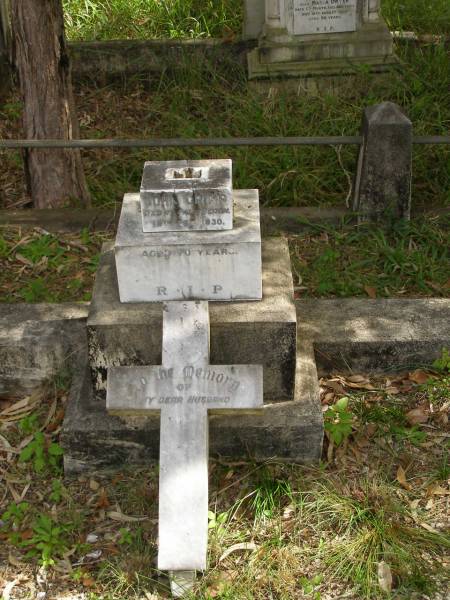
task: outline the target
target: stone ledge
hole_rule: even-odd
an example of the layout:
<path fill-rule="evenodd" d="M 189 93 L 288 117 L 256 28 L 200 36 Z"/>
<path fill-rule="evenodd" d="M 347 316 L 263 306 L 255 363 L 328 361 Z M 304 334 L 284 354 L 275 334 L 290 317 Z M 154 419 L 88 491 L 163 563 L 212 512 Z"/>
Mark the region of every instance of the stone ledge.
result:
<path fill-rule="evenodd" d="M 419 299 L 373 299 L 357 298 L 335 299 L 308 299 L 296 300 L 298 327 L 298 336 L 311 340 L 314 345 L 316 360 L 319 371 L 337 370 L 363 372 L 376 372 L 409 369 L 419 366 L 429 365 L 440 356 L 443 347 L 450 347 L 450 299 L 425 298 Z"/>
<path fill-rule="evenodd" d="M 58 371 L 66 365 L 70 365 L 73 354 L 78 353 L 81 347 L 84 351 L 83 338 L 88 308 L 87 304 L 64 303 L 59 305 L 43 304 L 0 304 L 0 393 L 17 395 L 28 393 L 48 379 L 56 375 Z"/>

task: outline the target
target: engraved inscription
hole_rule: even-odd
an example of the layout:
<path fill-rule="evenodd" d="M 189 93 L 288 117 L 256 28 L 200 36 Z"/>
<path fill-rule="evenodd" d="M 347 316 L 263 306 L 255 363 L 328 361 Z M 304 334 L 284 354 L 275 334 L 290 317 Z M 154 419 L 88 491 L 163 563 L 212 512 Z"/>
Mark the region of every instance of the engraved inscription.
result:
<path fill-rule="evenodd" d="M 332 33 L 351 31 L 356 31 L 356 0 L 294 0 L 293 13 L 293 33 L 297 35 L 307 34 Z"/>
<path fill-rule="evenodd" d="M 144 250 L 141 255 L 148 258 L 158 258 L 169 259 L 172 257 L 188 257 L 192 255 L 205 256 L 228 256 L 237 255 L 238 251 L 234 248 L 224 247 L 198 248 L 194 249 L 181 247 L 183 248 L 158 248 L 150 250 Z"/>
<path fill-rule="evenodd" d="M 231 401 L 229 394 L 233 394 L 237 392 L 241 383 L 238 379 L 232 377 L 219 369 L 211 367 L 195 367 L 191 365 L 187 365 L 174 372 L 174 368 L 170 368 L 160 367 L 155 370 L 155 374 L 156 383 L 153 378 L 145 377 L 140 377 L 140 385 L 146 390 L 148 386 L 169 382 L 172 388 L 180 392 L 192 391 L 187 401 L 189 403 L 227 402 Z M 201 383 L 201 389 L 205 389 L 203 382 L 208 382 L 214 385 L 218 389 L 223 389 L 226 395 L 222 396 L 196 395 L 194 390 L 198 385 L 197 381 Z M 179 403 L 183 402 L 183 396 L 149 396 L 145 397 L 148 404 L 156 403 Z"/>
<path fill-rule="evenodd" d="M 229 198 L 222 190 L 197 190 L 146 192 L 142 194 L 143 201 L 143 218 L 154 228 L 159 228 L 166 226 L 182 225 L 186 227 L 198 223 L 207 226 L 223 226 L 230 217 L 230 203 Z"/>

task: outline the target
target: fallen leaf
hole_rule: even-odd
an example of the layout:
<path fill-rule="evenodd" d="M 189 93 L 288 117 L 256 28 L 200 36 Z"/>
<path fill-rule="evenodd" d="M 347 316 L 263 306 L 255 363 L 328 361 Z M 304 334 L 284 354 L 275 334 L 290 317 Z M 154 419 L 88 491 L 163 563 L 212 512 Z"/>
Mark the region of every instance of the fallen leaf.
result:
<path fill-rule="evenodd" d="M 290 519 L 294 513 L 294 509 L 295 510 L 293 505 L 288 505 L 288 506 L 284 508 L 282 518 L 284 520 Z"/>
<path fill-rule="evenodd" d="M 404 489 L 410 490 L 411 486 L 407 483 L 405 471 L 401 465 L 400 464 L 397 470 L 396 479 Z"/>
<path fill-rule="evenodd" d="M 342 385 L 338 381 L 332 380 L 327 380 L 323 382 L 323 385 L 334 390 L 337 394 L 345 395 L 345 391 Z"/>
<path fill-rule="evenodd" d="M 423 384 L 427 382 L 430 378 L 429 374 L 422 370 L 415 370 L 415 371 L 409 374 L 409 379 L 416 383 L 417 384 Z"/>
<path fill-rule="evenodd" d="M 450 490 L 446 489 L 441 486 L 436 482 L 435 482 L 426 488 L 427 496 L 438 495 L 450 495 Z"/>
<path fill-rule="evenodd" d="M 148 519 L 147 517 L 135 517 L 126 515 L 117 511 L 109 511 L 107 514 L 108 517 L 113 520 L 123 522 L 135 522 L 144 521 Z"/>
<path fill-rule="evenodd" d="M 97 501 L 96 506 L 101 509 L 104 508 L 108 508 L 110 505 L 109 498 L 108 500 L 107 494 L 104 488 L 102 488 Z"/>
<path fill-rule="evenodd" d="M 426 523 L 422 522 L 421 521 L 420 526 L 430 532 L 435 534 L 439 534 L 439 531 Z"/>
<path fill-rule="evenodd" d="M 251 542 L 245 542 L 243 543 L 238 543 L 233 545 L 224 552 L 219 559 L 219 562 L 222 562 L 226 558 L 232 553 L 236 551 L 244 550 L 245 551 L 250 551 L 252 552 L 258 549 L 255 543 Z"/>
<path fill-rule="evenodd" d="M 378 567 L 377 572 L 379 585 L 382 591 L 386 593 L 390 593 L 392 588 L 392 575 L 391 570 L 389 566 L 386 562 L 382 561 L 378 563 Z"/>
<path fill-rule="evenodd" d="M 322 400 L 321 399 L 322 404 L 326 404 L 327 405 L 331 404 L 333 400 L 335 395 L 334 392 L 326 392 L 324 396 Z"/>
<path fill-rule="evenodd" d="M 365 377 L 361 375 L 351 375 L 346 378 L 348 382 L 349 381 L 355 383 L 369 383 L 369 380 Z"/>
<path fill-rule="evenodd" d="M 33 530 L 31 529 L 27 529 L 20 532 L 20 537 L 22 541 L 30 539 L 32 536 L 33 538 Z"/>
<path fill-rule="evenodd" d="M 94 479 L 90 479 L 89 483 L 89 487 L 92 491 L 96 491 L 100 488 L 100 484 L 95 480 Z"/>
<path fill-rule="evenodd" d="M 372 299 L 376 299 L 377 297 L 377 295 L 376 288 L 369 286 L 365 285 L 367 286 L 364 286 L 364 289 L 368 296 Z"/>
<path fill-rule="evenodd" d="M 19 253 L 16 253 L 15 257 L 17 261 L 27 266 L 33 266 L 33 262 L 25 257 Z"/>
<path fill-rule="evenodd" d="M 11 593 L 16 584 L 19 583 L 19 578 L 17 578 L 12 581 L 7 583 L 3 589 L 2 594 L 1 596 L 2 600 L 10 600 Z"/>
<path fill-rule="evenodd" d="M 369 423 L 366 427 L 366 433 L 367 437 L 371 437 L 376 433 L 377 429 L 377 424 L 373 423 Z"/>
<path fill-rule="evenodd" d="M 385 392 L 389 394 L 394 395 L 398 394 L 400 392 L 399 388 L 398 388 L 394 386 L 390 386 L 385 389 Z"/>
<path fill-rule="evenodd" d="M 8 562 L 13 566 L 23 568 L 23 564 L 20 561 L 20 560 L 15 557 L 11 554 L 9 554 L 8 557 Z"/>
<path fill-rule="evenodd" d="M 406 413 L 405 417 L 409 424 L 412 426 L 425 423 L 428 421 L 428 413 L 422 408 L 416 408 L 411 410 Z"/>
<path fill-rule="evenodd" d="M 85 577 L 82 579 L 82 583 L 84 587 L 91 587 L 95 585 L 95 580 L 91 577 Z"/>

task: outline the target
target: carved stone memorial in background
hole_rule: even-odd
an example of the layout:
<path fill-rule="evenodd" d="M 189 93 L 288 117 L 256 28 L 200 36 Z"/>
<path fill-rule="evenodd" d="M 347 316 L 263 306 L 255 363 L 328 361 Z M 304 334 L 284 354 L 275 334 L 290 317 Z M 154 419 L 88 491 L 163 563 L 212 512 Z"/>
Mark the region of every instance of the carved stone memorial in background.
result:
<path fill-rule="evenodd" d="M 350 75 L 363 65 L 373 73 L 383 72 L 397 62 L 393 54 L 392 36 L 380 14 L 380 0 L 245 0 L 244 38 L 259 40 L 258 47 L 251 51 L 248 57 L 249 79 L 295 77 L 305 89 L 313 90 L 337 86 L 342 75 Z"/>

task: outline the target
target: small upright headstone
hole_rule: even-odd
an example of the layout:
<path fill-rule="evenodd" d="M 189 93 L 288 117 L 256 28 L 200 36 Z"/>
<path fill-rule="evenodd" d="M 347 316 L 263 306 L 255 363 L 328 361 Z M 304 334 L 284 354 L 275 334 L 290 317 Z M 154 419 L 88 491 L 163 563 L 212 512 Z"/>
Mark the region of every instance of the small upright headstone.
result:
<path fill-rule="evenodd" d="M 366 108 L 364 112 L 362 127 L 363 142 L 360 149 L 354 187 L 353 210 L 358 213 L 358 221 L 379 221 L 402 218 L 410 219 L 411 201 L 412 154 L 412 123 L 395 103 L 385 102 L 380 104 Z"/>
<path fill-rule="evenodd" d="M 228 230 L 233 228 L 232 170 L 231 159 L 216 160 L 145 162 L 140 194 L 143 231 L 149 232 L 200 230 Z"/>
<path fill-rule="evenodd" d="M 392 36 L 379 12 L 380 0 L 264 0 L 246 0 L 244 34 L 246 38 L 257 37 L 259 41 L 258 47 L 250 52 L 248 57 L 249 79 L 287 77 L 299 79 L 304 88 L 332 87 L 332 83 L 342 75 L 351 74 L 360 65 L 368 66 L 373 73 L 388 69 L 389 65 L 396 62 L 393 52 Z M 265 20 L 261 26 L 262 16 Z"/>

